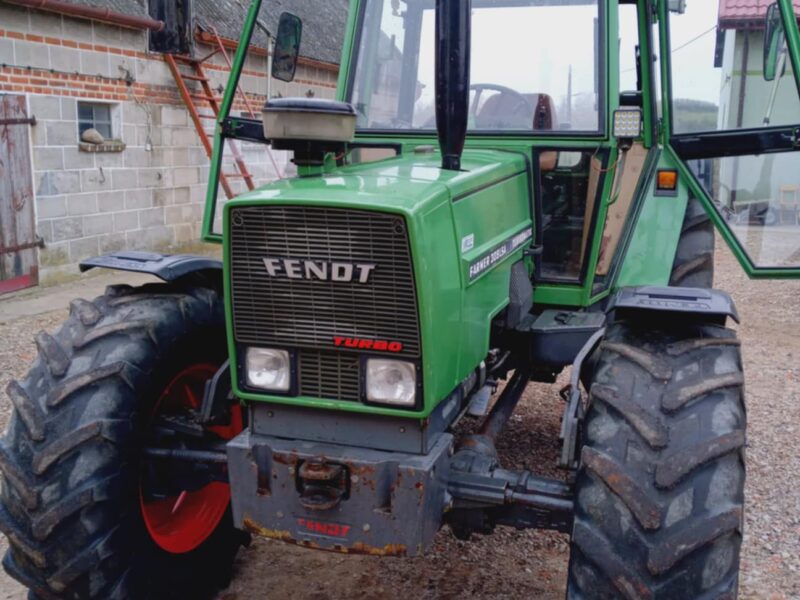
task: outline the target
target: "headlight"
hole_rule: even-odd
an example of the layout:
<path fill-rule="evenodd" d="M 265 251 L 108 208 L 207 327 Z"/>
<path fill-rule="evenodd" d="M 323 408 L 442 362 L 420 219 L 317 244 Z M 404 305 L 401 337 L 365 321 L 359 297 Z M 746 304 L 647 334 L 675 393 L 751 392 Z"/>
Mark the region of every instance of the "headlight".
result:
<path fill-rule="evenodd" d="M 372 402 L 404 406 L 414 406 L 416 399 L 416 371 L 415 364 L 403 361 L 380 359 L 367 359 L 366 364 L 366 392 L 367 400 Z"/>
<path fill-rule="evenodd" d="M 250 386 L 267 390 L 288 392 L 290 388 L 291 376 L 291 366 L 289 353 L 284 350 L 251 347 L 246 350 L 246 374 L 247 382 Z"/>

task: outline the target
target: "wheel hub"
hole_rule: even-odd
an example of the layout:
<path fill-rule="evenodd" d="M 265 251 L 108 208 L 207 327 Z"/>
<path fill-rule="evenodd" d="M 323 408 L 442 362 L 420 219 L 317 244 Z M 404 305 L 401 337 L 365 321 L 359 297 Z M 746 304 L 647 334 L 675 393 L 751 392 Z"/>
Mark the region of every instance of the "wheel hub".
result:
<path fill-rule="evenodd" d="M 144 523 L 153 541 L 165 551 L 177 554 L 189 552 L 195 549 L 211 536 L 224 516 L 230 502 L 230 487 L 227 481 L 216 481 L 214 471 L 207 464 L 197 464 L 184 460 L 165 461 L 150 454 L 144 459 L 139 488 L 139 499 Z M 206 381 L 213 377 L 218 367 L 209 363 L 197 363 L 184 368 L 169 382 L 156 403 L 150 421 L 151 430 L 157 429 L 159 423 L 174 421 L 191 416 L 200 410 Z M 199 432 L 205 439 L 230 440 L 243 430 L 241 407 L 233 406 L 229 424 L 202 428 Z M 225 465 L 217 465 L 217 469 L 224 471 Z M 176 471 L 174 478 L 169 475 L 171 469 Z M 158 481 L 166 480 L 166 486 Z M 157 461 L 153 465 L 147 461 Z"/>

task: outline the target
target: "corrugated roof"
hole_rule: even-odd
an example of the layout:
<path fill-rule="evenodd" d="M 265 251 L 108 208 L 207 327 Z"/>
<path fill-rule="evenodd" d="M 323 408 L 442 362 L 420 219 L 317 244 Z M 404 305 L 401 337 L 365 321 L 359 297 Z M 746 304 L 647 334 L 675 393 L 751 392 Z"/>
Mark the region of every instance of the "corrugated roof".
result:
<path fill-rule="evenodd" d="M 339 64 L 349 0 L 264 0 L 261 10 L 261 19 L 272 33 L 275 33 L 280 14 L 286 11 L 294 13 L 303 20 L 303 35 L 300 52 L 302 56 L 325 62 Z M 194 16 L 199 26 L 213 25 L 221 36 L 232 39 L 239 38 L 246 13 L 250 4 L 249 0 L 194 0 Z M 107 8 L 117 12 L 145 17 L 148 13 L 146 0 L 66 0 L 72 3 L 100 8 Z M 266 37 L 261 30 L 257 28 L 253 40 L 254 45 L 266 48 Z"/>
<path fill-rule="evenodd" d="M 755 23 L 764 19 L 768 8 L 776 0 L 720 0 L 719 5 L 719 21 L 722 28 L 731 27 L 745 23 Z M 800 13 L 800 0 L 793 0 L 796 13 Z"/>

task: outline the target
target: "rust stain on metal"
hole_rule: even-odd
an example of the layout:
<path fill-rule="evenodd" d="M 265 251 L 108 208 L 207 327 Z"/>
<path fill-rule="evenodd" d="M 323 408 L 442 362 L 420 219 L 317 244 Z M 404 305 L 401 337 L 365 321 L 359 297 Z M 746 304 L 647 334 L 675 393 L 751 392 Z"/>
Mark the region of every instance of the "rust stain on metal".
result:
<path fill-rule="evenodd" d="M 380 556 L 406 556 L 407 552 L 407 547 L 402 544 L 388 544 L 382 547 L 374 547 L 360 542 L 356 542 L 349 548 L 342 547 L 344 553 L 355 554 L 362 554 Z"/>
<path fill-rule="evenodd" d="M 250 518 L 245 516 L 242 523 L 245 530 L 253 534 L 290 543 L 296 543 L 296 540 L 294 539 L 289 531 L 265 528 L 260 525 Z"/>
<path fill-rule="evenodd" d="M 344 473 L 344 467 L 339 464 L 323 462 L 324 461 L 309 461 L 303 462 L 299 468 L 299 477 L 304 480 L 317 481 L 329 481 L 338 479 L 342 477 Z"/>
<path fill-rule="evenodd" d="M 419 507 L 423 504 L 425 497 L 425 486 L 423 482 L 419 481 L 414 484 L 414 486 L 418 494 L 417 501 Z"/>
<path fill-rule="evenodd" d="M 359 480 L 358 483 L 363 486 L 369 488 L 372 492 L 376 491 L 376 482 L 374 478 L 359 476 Z"/>
<path fill-rule="evenodd" d="M 315 542 L 308 540 L 296 540 L 289 531 L 265 528 L 246 515 L 243 520 L 243 528 L 250 533 L 264 537 L 297 545 L 309 549 L 336 552 L 344 554 L 352 554 L 382 556 L 407 556 L 407 547 L 402 544 L 388 544 L 382 547 L 371 546 L 358 541 L 349 546 L 338 544 L 332 547 L 324 547 Z"/>
<path fill-rule="evenodd" d="M 257 479 L 257 488 L 256 493 L 260 496 L 271 496 L 270 478 L 268 473 L 259 472 Z"/>
<path fill-rule="evenodd" d="M 345 462 L 344 464 L 346 465 L 350 473 L 357 475 L 361 477 L 367 476 L 375 474 L 377 470 L 375 465 L 369 464 L 354 464 L 351 462 Z"/>
<path fill-rule="evenodd" d="M 273 453 L 273 461 L 279 464 L 287 465 L 292 466 L 296 465 L 299 459 L 296 453 L 292 452 L 293 453 Z"/>
<path fill-rule="evenodd" d="M 390 485 L 389 490 L 392 494 L 398 489 L 402 487 L 403 471 L 398 469 L 397 474 L 393 481 Z"/>
<path fill-rule="evenodd" d="M 479 449 L 483 446 L 477 442 L 479 441 L 476 436 L 466 436 L 464 439 L 459 441 L 459 448 L 462 449 L 475 449 L 475 448 Z"/>

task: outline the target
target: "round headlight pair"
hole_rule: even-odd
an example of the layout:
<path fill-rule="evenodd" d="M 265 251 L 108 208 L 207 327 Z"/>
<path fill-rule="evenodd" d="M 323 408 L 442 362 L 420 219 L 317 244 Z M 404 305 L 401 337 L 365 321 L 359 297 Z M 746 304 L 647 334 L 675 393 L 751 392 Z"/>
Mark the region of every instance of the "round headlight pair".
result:
<path fill-rule="evenodd" d="M 382 404 L 411 407 L 416 403 L 416 369 L 414 363 L 398 360 L 369 358 L 366 362 L 366 401 Z M 278 392 L 288 392 L 291 387 L 291 357 L 287 350 L 251 347 L 246 350 L 245 366 L 246 380 L 249 387 Z"/>

